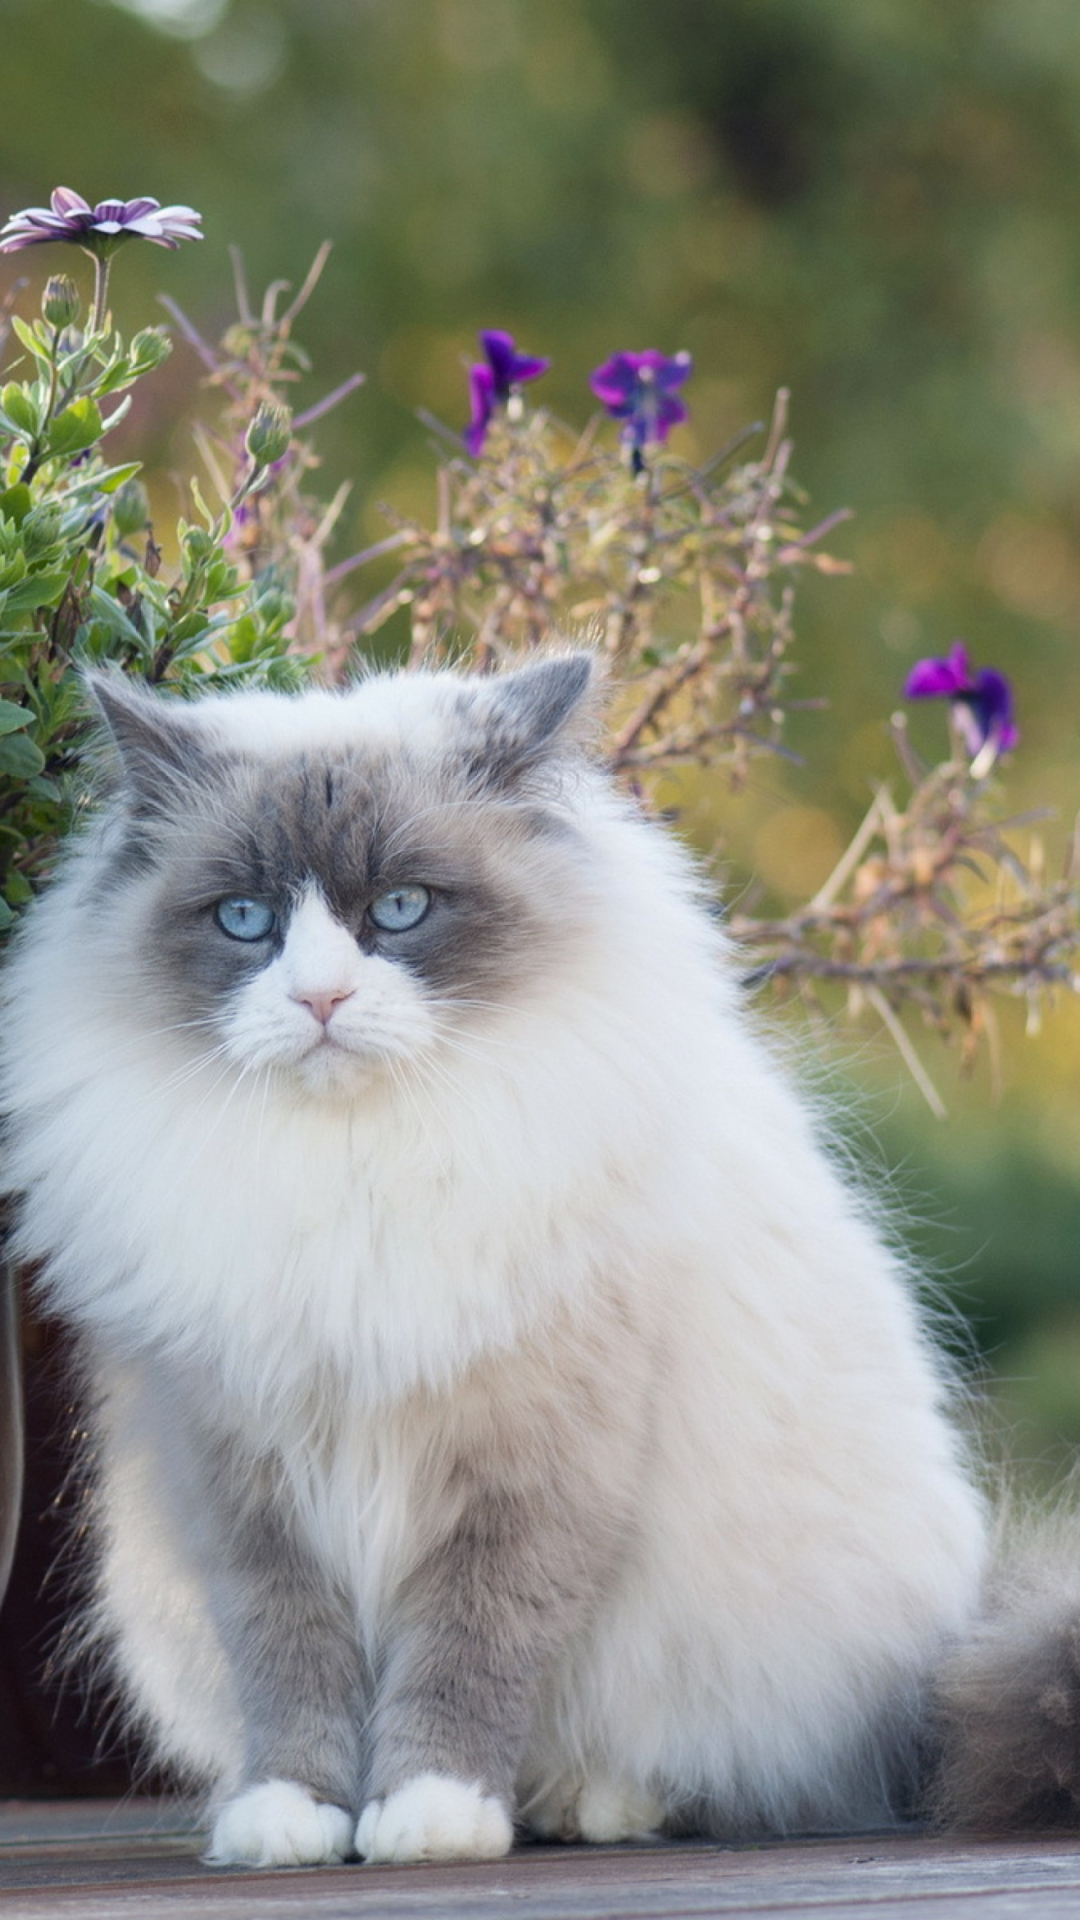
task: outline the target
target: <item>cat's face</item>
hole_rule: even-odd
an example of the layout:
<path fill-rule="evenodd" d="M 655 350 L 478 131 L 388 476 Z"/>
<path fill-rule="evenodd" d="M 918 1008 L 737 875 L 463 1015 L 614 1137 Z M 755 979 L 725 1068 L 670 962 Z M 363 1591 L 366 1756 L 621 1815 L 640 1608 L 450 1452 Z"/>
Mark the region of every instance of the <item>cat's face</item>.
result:
<path fill-rule="evenodd" d="M 573 655 L 488 684 L 412 675 L 338 696 L 225 697 L 187 707 L 109 683 L 97 686 L 126 770 L 124 820 L 99 914 L 123 921 L 132 955 L 142 955 L 134 997 L 241 1068 L 284 1070 L 313 1091 L 348 1090 L 376 1070 L 423 1055 L 448 1031 L 505 1004 L 555 958 L 582 919 L 587 861 L 557 796 L 558 735 L 588 684 L 588 663 Z M 387 687 L 398 689 L 398 719 L 387 722 Z M 259 714 L 268 722 L 266 745 L 259 744 Z"/>

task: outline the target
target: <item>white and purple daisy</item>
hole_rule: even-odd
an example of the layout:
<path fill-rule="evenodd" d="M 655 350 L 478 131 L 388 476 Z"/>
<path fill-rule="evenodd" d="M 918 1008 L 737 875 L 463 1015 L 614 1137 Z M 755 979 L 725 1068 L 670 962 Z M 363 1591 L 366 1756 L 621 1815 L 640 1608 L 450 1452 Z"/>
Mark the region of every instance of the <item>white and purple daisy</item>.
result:
<path fill-rule="evenodd" d="M 27 208 L 11 216 L 0 231 L 0 251 L 13 252 L 35 245 L 57 241 L 77 245 L 95 255 L 109 252 L 128 238 L 144 238 L 164 247 L 175 248 L 184 240 L 201 239 L 201 214 L 183 204 L 164 207 L 155 199 L 146 196 L 127 201 L 105 200 L 93 206 L 71 189 L 59 187 L 52 193 L 50 208 Z"/>

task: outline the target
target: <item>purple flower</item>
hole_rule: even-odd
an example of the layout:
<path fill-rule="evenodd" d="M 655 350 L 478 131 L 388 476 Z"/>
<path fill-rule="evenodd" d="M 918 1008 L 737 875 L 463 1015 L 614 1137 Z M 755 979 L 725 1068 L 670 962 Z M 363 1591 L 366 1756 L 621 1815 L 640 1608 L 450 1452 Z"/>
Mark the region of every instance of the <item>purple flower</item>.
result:
<path fill-rule="evenodd" d="M 919 660 L 909 675 L 904 691 L 906 698 L 947 698 L 951 702 L 954 721 L 974 762 L 982 761 L 986 770 L 999 754 L 1016 746 L 1019 736 L 1013 713 L 1012 685 L 1005 675 L 991 668 L 973 669 L 963 642 L 955 642 L 946 658 Z"/>
<path fill-rule="evenodd" d="M 645 448 L 651 442 L 664 442 L 671 428 L 687 418 L 687 407 L 674 390 L 683 384 L 693 369 L 692 357 L 684 351 L 670 357 L 652 349 L 639 352 L 619 352 L 592 373 L 589 384 L 612 417 L 625 422 L 621 439 L 628 450 L 634 472 L 643 471 Z"/>
<path fill-rule="evenodd" d="M 490 422 L 497 407 L 507 405 L 519 384 L 541 376 L 551 364 L 549 359 L 517 353 L 512 335 L 502 330 L 485 330 L 478 335 L 487 361 L 471 366 L 469 373 L 471 420 L 463 435 L 467 449 L 476 458 L 482 452 Z"/>
<path fill-rule="evenodd" d="M 92 207 L 74 191 L 60 186 L 51 195 L 51 208 L 29 208 L 12 215 L 0 231 L 0 251 L 10 252 L 56 240 L 76 244 L 95 255 L 107 255 L 122 242 L 133 237 L 141 237 L 168 248 L 176 248 L 182 240 L 203 238 L 199 226 L 201 215 L 183 204 L 163 208 L 155 198 L 143 197 L 127 201 L 105 200 Z"/>

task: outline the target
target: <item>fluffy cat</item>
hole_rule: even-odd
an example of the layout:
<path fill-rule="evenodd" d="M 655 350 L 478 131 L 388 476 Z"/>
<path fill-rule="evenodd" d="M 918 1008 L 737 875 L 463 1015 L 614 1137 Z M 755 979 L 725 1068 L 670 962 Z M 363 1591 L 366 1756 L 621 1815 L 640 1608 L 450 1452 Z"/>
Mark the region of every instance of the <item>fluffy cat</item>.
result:
<path fill-rule="evenodd" d="M 727 1835 L 879 1825 L 908 1804 L 919 1766 L 928 1680 L 973 1615 L 984 1559 L 984 1516 L 944 1407 L 945 1384 L 893 1252 L 819 1145 L 807 1110 L 749 1021 L 702 885 L 677 843 L 618 794 L 584 748 L 592 661 L 567 653 L 488 680 L 442 672 L 376 676 L 343 693 L 235 693 L 186 704 L 101 676 L 93 687 L 116 746 L 113 797 L 28 919 L 7 972 L 2 1068 L 9 1187 L 22 1195 L 17 1251 L 40 1266 L 43 1299 L 81 1332 L 92 1389 L 100 1559 L 96 1623 L 158 1757 L 210 1786 L 213 1860 L 270 1864 L 498 1857 L 515 1830 L 605 1842 L 661 1831 Z"/>

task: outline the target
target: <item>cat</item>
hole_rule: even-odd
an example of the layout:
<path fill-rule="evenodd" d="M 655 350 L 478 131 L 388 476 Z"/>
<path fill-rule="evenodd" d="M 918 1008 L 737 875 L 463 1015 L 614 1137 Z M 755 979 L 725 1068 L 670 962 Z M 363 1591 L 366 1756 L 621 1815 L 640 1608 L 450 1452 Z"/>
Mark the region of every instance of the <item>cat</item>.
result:
<path fill-rule="evenodd" d="M 749 1015 L 706 886 L 674 836 L 616 790 L 593 751 L 596 664 L 586 652 L 555 652 L 490 678 L 440 671 L 372 675 L 344 691 L 234 692 L 183 702 L 101 673 L 90 680 L 114 757 L 111 795 L 26 919 L 7 969 L 0 1078 L 20 1258 L 38 1264 L 41 1298 L 78 1330 L 85 1356 L 95 1449 L 98 1562 L 92 1633 L 108 1644 L 130 1706 L 160 1761 L 208 1789 L 209 1858 L 258 1865 L 500 1857 L 516 1831 L 601 1843 L 689 1831 L 720 1837 L 866 1828 L 896 1819 L 918 1794 L 932 1678 L 974 1620 L 987 1552 L 987 1518 L 949 1411 L 951 1389 L 890 1236 L 818 1139 L 815 1116 Z"/>

